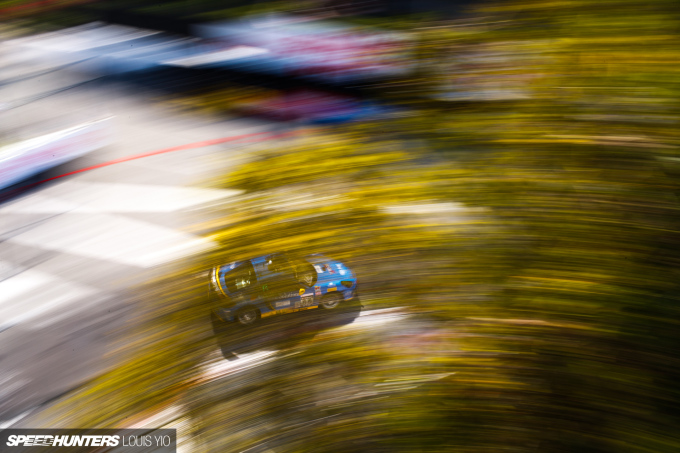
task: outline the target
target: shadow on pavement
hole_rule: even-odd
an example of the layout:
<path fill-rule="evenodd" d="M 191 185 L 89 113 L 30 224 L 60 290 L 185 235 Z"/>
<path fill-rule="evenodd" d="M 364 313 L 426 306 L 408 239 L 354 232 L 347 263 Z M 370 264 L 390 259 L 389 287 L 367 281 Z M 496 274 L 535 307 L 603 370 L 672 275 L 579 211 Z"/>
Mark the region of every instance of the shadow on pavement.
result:
<path fill-rule="evenodd" d="M 312 338 L 322 331 L 343 326 L 352 323 L 360 314 L 363 307 L 359 300 L 346 302 L 332 310 L 317 309 L 277 316 L 261 320 L 257 323 L 250 326 L 242 326 L 235 323 L 224 323 L 211 313 L 211 320 L 215 338 L 224 358 L 228 360 L 238 360 L 237 354 L 251 353 L 260 350 L 278 350 L 292 347 L 301 342 Z"/>

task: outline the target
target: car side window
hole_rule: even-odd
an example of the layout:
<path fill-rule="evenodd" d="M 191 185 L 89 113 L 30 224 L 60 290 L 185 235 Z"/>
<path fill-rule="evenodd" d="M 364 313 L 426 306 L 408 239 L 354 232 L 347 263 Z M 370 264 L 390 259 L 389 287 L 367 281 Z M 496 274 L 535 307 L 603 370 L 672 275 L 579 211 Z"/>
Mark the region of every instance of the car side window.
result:
<path fill-rule="evenodd" d="M 299 258 L 294 258 L 290 260 L 292 265 L 295 270 L 295 274 L 298 281 L 308 286 L 312 286 L 316 282 L 317 278 L 317 273 L 314 267 L 307 261 L 303 259 Z"/>
<path fill-rule="evenodd" d="M 229 271 L 224 277 L 228 292 L 232 293 L 246 289 L 255 286 L 257 283 L 257 278 L 252 264 L 249 260 Z"/>

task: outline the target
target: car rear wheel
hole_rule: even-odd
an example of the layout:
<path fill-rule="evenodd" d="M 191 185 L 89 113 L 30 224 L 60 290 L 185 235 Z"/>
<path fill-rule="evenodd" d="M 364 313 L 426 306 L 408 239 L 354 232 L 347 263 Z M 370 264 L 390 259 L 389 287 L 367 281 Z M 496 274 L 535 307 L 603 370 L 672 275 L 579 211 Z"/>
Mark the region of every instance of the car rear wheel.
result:
<path fill-rule="evenodd" d="M 237 313 L 236 318 L 238 323 L 242 325 L 249 325 L 254 323 L 258 318 L 258 314 L 257 310 L 253 307 L 247 307 L 242 309 Z"/>
<path fill-rule="evenodd" d="M 341 299 L 340 295 L 336 294 L 329 294 L 324 297 L 321 302 L 321 307 L 325 309 L 332 309 L 337 307 L 341 301 Z"/>

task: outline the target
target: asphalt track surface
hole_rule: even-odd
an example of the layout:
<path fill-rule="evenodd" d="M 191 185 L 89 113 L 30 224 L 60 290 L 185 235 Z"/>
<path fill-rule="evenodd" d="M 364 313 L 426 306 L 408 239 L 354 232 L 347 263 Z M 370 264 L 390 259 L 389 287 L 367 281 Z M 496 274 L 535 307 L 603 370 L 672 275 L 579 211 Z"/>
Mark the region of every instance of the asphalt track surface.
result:
<path fill-rule="evenodd" d="M 0 204 L 0 428 L 27 426 L 25 422 L 45 404 L 113 366 L 112 354 L 136 308 L 127 289 L 155 274 L 159 267 L 215 245 L 187 232 L 187 227 L 200 219 L 196 218 L 199 208 L 224 202 L 236 192 L 204 187 L 205 181 L 229 170 L 245 146 L 261 140 L 280 140 L 290 135 L 278 125 L 252 119 L 211 117 L 175 111 L 162 102 L 157 93 L 112 80 L 89 83 L 70 68 L 4 88 L 5 99 L 26 97 L 49 90 L 57 93 L 10 112 L 12 121 L 22 123 L 14 129 L 30 136 L 36 129 L 54 127 L 81 119 L 112 117 L 112 144 L 28 183 Z M 30 60 L 30 55 L 8 55 L 6 48 L 0 57 L 12 62 L 1 66 L 0 80 L 46 69 L 43 64 Z M 59 87 L 80 84 L 75 90 L 60 91 Z"/>

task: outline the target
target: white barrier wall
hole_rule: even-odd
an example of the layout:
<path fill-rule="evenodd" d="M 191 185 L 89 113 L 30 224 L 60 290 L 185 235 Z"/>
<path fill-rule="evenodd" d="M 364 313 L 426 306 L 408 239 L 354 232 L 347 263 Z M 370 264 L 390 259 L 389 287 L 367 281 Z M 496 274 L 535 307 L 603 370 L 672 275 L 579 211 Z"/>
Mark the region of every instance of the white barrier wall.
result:
<path fill-rule="evenodd" d="M 84 155 L 111 143 L 110 125 L 111 119 L 107 118 L 86 123 L 31 139 L 0 147 L 0 188 L 7 187 L 31 176 Z"/>

